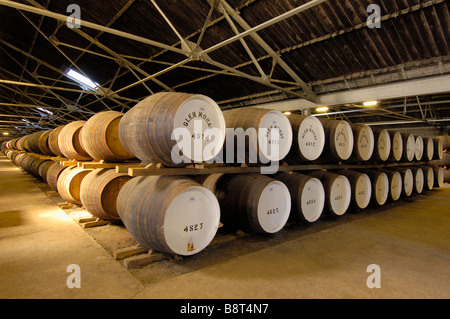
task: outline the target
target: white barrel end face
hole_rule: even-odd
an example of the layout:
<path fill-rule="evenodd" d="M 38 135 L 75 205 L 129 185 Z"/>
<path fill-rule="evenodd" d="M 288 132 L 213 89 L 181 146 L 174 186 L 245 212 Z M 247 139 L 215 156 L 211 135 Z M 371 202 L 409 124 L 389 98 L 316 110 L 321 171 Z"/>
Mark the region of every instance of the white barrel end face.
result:
<path fill-rule="evenodd" d="M 291 208 L 291 199 L 289 191 L 286 185 L 279 181 L 272 181 L 263 190 L 259 199 L 257 211 L 258 220 L 261 227 L 266 233 L 275 233 L 282 229 L 288 220 Z"/>
<path fill-rule="evenodd" d="M 371 157 L 373 153 L 374 147 L 374 135 L 372 130 L 370 126 L 366 125 L 363 125 L 360 130 L 356 140 L 355 143 L 361 158 L 364 161 L 368 161 Z"/>
<path fill-rule="evenodd" d="M 383 129 L 379 134 L 377 143 L 378 153 L 381 160 L 384 161 L 388 160 L 390 154 L 391 148 L 391 139 L 389 134 L 387 130 Z"/>
<path fill-rule="evenodd" d="M 434 186 L 434 173 L 432 168 L 430 167 L 427 167 L 423 168 L 426 181 L 425 185 L 427 190 L 432 190 Z"/>
<path fill-rule="evenodd" d="M 164 219 L 164 237 L 171 250 L 177 254 L 186 256 L 196 254 L 205 248 L 213 239 L 218 229 L 220 218 L 220 209 L 219 204 L 214 194 L 206 188 L 199 186 L 193 186 L 177 195 L 170 204 L 166 212 Z"/>
<path fill-rule="evenodd" d="M 406 153 L 407 159 L 408 161 L 412 161 L 414 160 L 415 152 L 415 139 L 413 135 L 411 134 L 409 134 L 406 141 Z"/>
<path fill-rule="evenodd" d="M 414 185 L 414 181 L 413 174 L 411 170 L 412 169 L 407 169 L 404 175 L 403 180 L 403 189 L 406 196 L 410 196 L 412 193 Z"/>
<path fill-rule="evenodd" d="M 382 173 L 378 175 L 375 185 L 376 185 L 375 194 L 375 198 L 378 205 L 384 205 L 386 202 L 389 195 L 389 179 L 386 173 Z"/>
<path fill-rule="evenodd" d="M 415 173 L 414 179 L 415 183 L 415 191 L 420 194 L 421 192 L 422 194 L 424 183 L 424 174 L 422 169 L 420 168 L 418 168 Z"/>
<path fill-rule="evenodd" d="M 258 130 L 258 141 L 260 150 L 260 154 L 258 154 L 261 158 L 261 162 L 276 161 L 282 160 L 289 152 L 292 146 L 293 136 L 292 127 L 288 118 L 281 112 L 277 110 L 272 110 L 266 113 L 261 120 Z"/>
<path fill-rule="evenodd" d="M 194 95 L 182 103 L 175 114 L 174 121 L 175 130 L 180 130 L 172 133 L 172 139 L 177 140 L 177 146 L 183 151 L 182 161 L 187 162 L 198 162 L 207 161 L 213 159 L 221 150 L 225 140 L 225 132 L 226 126 L 224 117 L 220 108 L 215 101 L 208 97 L 203 95 Z M 180 129 L 187 129 L 186 133 Z"/>
<path fill-rule="evenodd" d="M 423 139 L 421 136 L 417 136 L 415 139 L 415 158 L 418 162 L 419 161 L 422 159 L 424 150 L 424 144 Z"/>
<path fill-rule="evenodd" d="M 437 167 L 437 173 L 435 177 L 436 181 L 436 186 L 441 188 L 444 182 L 444 168 L 442 167 Z"/>
<path fill-rule="evenodd" d="M 320 180 L 316 178 L 311 178 L 306 182 L 301 195 L 301 207 L 304 218 L 309 222 L 313 222 L 319 219 L 323 211 L 325 203 L 325 193 L 324 188 Z"/>
<path fill-rule="evenodd" d="M 330 194 L 330 199 L 331 205 L 333 212 L 337 215 L 342 215 L 346 212 L 349 207 L 351 198 L 351 186 L 348 178 L 342 175 L 339 175 L 332 184 Z"/>
<path fill-rule="evenodd" d="M 364 209 L 369 205 L 371 196 L 372 188 L 370 179 L 368 175 L 366 174 L 361 174 L 357 180 L 357 181 L 355 189 L 356 190 L 355 197 L 357 205 L 360 209 Z"/>
<path fill-rule="evenodd" d="M 395 160 L 396 161 L 400 161 L 402 157 L 403 151 L 403 142 L 401 134 L 399 132 L 395 132 L 393 137 L 392 140 L 392 153 Z"/>
<path fill-rule="evenodd" d="M 312 161 L 318 159 L 322 153 L 324 148 L 325 142 L 325 132 L 322 124 L 319 119 L 313 116 L 307 116 L 302 122 L 298 130 L 298 146 L 300 152 L 306 160 Z"/>
<path fill-rule="evenodd" d="M 400 198 L 402 190 L 402 178 L 400 173 L 399 172 L 395 172 L 391 180 L 390 190 L 391 194 L 391 198 L 395 201 L 396 201 Z"/>
<path fill-rule="evenodd" d="M 426 159 L 430 161 L 433 159 L 434 151 L 434 143 L 432 138 L 427 138 L 426 141 L 426 145 L 423 146 L 426 147 Z"/>
<path fill-rule="evenodd" d="M 339 121 L 336 127 L 335 133 L 334 140 L 336 151 L 339 157 L 343 160 L 349 159 L 352 153 L 354 144 L 354 140 L 352 128 L 347 121 Z"/>

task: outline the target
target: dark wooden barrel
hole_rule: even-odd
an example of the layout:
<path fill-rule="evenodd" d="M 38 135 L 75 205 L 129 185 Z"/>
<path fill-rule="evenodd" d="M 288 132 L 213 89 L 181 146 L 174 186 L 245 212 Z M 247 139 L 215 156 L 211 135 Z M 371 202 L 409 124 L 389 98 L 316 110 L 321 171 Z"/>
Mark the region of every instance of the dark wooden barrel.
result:
<path fill-rule="evenodd" d="M 49 160 L 44 160 L 44 162 L 39 165 L 38 168 L 38 173 L 40 177 L 43 181 L 47 183 L 47 174 L 50 168 L 54 163 L 53 161 Z"/>
<path fill-rule="evenodd" d="M 281 172 L 270 176 L 284 183 L 289 190 L 291 201 L 291 207 L 290 220 L 297 221 L 305 221 L 311 223 L 319 219 L 323 211 L 325 200 L 325 192 L 322 184 L 320 180 L 314 177 L 307 175 L 294 172 L 290 174 L 283 172 Z"/>
<path fill-rule="evenodd" d="M 419 166 L 422 168 L 424 175 L 424 189 L 427 190 L 432 190 L 434 186 L 434 174 L 432 166 Z"/>
<path fill-rule="evenodd" d="M 57 184 L 58 179 L 62 171 L 63 171 L 68 168 L 68 166 L 64 166 L 59 164 L 60 163 L 55 162 L 55 163 L 51 165 L 47 172 L 46 177 L 46 181 L 49 185 L 54 191 L 58 191 Z"/>
<path fill-rule="evenodd" d="M 393 170 L 398 172 L 401 174 L 402 184 L 402 193 L 403 195 L 408 197 L 412 194 L 414 186 L 414 176 L 412 171 L 410 168 L 400 167 L 395 167 L 397 168 L 393 168 Z"/>
<path fill-rule="evenodd" d="M 236 162 L 256 163 L 258 161 L 264 163 L 271 161 L 279 161 L 285 158 L 291 149 L 293 140 L 293 136 L 292 127 L 287 116 L 277 110 L 253 108 L 240 108 L 223 111 L 223 115 L 225 119 L 226 125 L 234 134 L 227 135 L 227 140 L 225 146 L 225 154 L 227 158 L 231 158 L 228 154 L 233 151 Z M 230 139 L 233 139 L 231 148 Z M 249 137 L 245 136 L 250 133 Z"/>
<path fill-rule="evenodd" d="M 370 202 L 372 193 L 372 185 L 370 177 L 366 174 L 362 172 L 351 170 L 346 169 L 337 171 L 336 174 L 343 175 L 347 177 L 350 183 L 351 187 L 351 198 L 350 203 L 351 207 L 358 211 L 367 208 Z"/>
<path fill-rule="evenodd" d="M 412 172 L 414 180 L 413 192 L 418 194 L 422 193 L 424 185 L 424 175 L 423 171 L 420 167 L 416 167 L 416 166 L 410 168 Z"/>
<path fill-rule="evenodd" d="M 81 142 L 85 150 L 93 159 L 114 162 L 119 162 L 124 160 L 133 158 L 134 156 L 127 151 L 120 142 L 118 128 L 121 119 L 124 114 L 116 111 L 104 111 L 94 115 L 86 121 L 81 131 Z"/>
<path fill-rule="evenodd" d="M 36 178 L 41 179 L 42 179 L 41 175 L 39 173 L 39 167 L 45 163 L 46 162 L 50 162 L 50 163 L 54 162 L 47 159 L 42 159 L 38 158 L 31 164 L 30 169 L 30 174 Z"/>
<path fill-rule="evenodd" d="M 47 155 L 52 156 L 57 155 L 50 150 L 49 145 L 49 137 L 52 130 L 45 130 L 47 131 L 43 131 L 38 140 L 38 145 L 41 153 Z"/>
<path fill-rule="evenodd" d="M 391 145 L 392 148 L 390 154 L 389 159 L 393 161 L 399 161 L 402 159 L 404 146 L 403 139 L 401 133 L 397 131 L 390 131 Z"/>
<path fill-rule="evenodd" d="M 62 198 L 71 203 L 76 204 L 81 204 L 80 195 L 80 186 L 83 179 L 91 170 L 89 169 L 84 169 L 79 167 L 71 166 L 70 168 L 62 171 L 59 176 L 57 180 L 57 188 L 58 192 Z"/>
<path fill-rule="evenodd" d="M 83 161 L 92 160 L 92 158 L 84 149 L 81 143 L 80 134 L 82 128 L 86 121 L 76 121 L 65 125 L 61 131 L 58 136 L 58 145 L 60 150 L 65 157 L 69 159 L 74 159 L 79 161 Z"/>
<path fill-rule="evenodd" d="M 322 154 L 325 144 L 325 132 L 322 124 L 318 118 L 313 116 L 309 116 L 290 114 L 288 118 L 292 127 L 293 137 L 292 147 L 287 157 L 288 161 L 293 163 L 298 162 L 308 162 L 317 160 Z"/>
<path fill-rule="evenodd" d="M 351 124 L 354 140 L 353 148 L 353 152 L 350 159 L 354 161 L 368 161 L 372 156 L 374 151 L 375 143 L 375 137 L 372 129 L 370 126 L 363 124 Z"/>
<path fill-rule="evenodd" d="M 219 202 L 221 210 L 221 220 L 223 224 L 229 227 L 251 233 L 275 233 L 281 230 L 285 225 L 289 217 L 291 206 L 291 200 L 288 188 L 282 182 L 261 174 L 231 174 L 223 175 L 218 178 L 214 174 L 209 176 L 202 184 L 215 193 Z"/>
<path fill-rule="evenodd" d="M 388 131 L 386 129 L 374 128 L 373 127 L 374 139 L 374 149 L 373 153 L 372 158 L 375 161 L 379 161 L 384 162 L 388 160 L 391 152 L 391 138 Z"/>
<path fill-rule="evenodd" d="M 422 136 L 418 135 L 416 136 L 415 137 L 415 141 L 414 156 L 414 160 L 419 161 L 421 161 L 425 151 L 426 153 L 425 147 L 424 140 Z"/>
<path fill-rule="evenodd" d="M 434 187 L 442 187 L 442 186 L 444 182 L 444 167 L 434 166 L 432 167 L 434 174 Z"/>
<path fill-rule="evenodd" d="M 354 145 L 354 140 L 352 128 L 348 122 L 343 120 L 338 120 L 320 119 L 324 128 L 326 136 L 326 140 L 322 157 L 322 160 L 329 162 L 337 162 L 349 159 L 352 154 Z"/>
<path fill-rule="evenodd" d="M 166 166 L 184 166 L 188 163 L 213 160 L 221 150 L 225 139 L 225 123 L 221 109 L 212 99 L 204 95 L 167 92 L 151 95 L 126 112 L 122 117 L 119 124 L 119 137 L 122 144 L 127 151 L 141 160 L 143 164 L 156 163 L 161 163 Z"/>
<path fill-rule="evenodd" d="M 26 155 L 22 161 L 21 163 L 21 167 L 28 173 L 31 174 L 31 167 L 33 162 L 37 160 L 38 160 L 38 158 L 34 156 L 30 155 Z"/>
<path fill-rule="evenodd" d="M 433 137 L 434 151 L 433 158 L 434 160 L 438 160 L 442 159 L 443 155 L 443 150 L 444 150 L 443 146 L 443 142 L 441 138 L 437 137 L 435 137 L 434 139 Z"/>
<path fill-rule="evenodd" d="M 52 153 L 58 156 L 64 157 L 64 155 L 61 151 L 58 144 L 59 135 L 61 131 L 64 127 L 66 125 L 62 125 L 57 127 L 51 131 L 48 138 L 48 143 L 47 141 L 50 150 Z"/>
<path fill-rule="evenodd" d="M 389 196 L 388 198 L 392 201 L 397 201 L 400 197 L 402 193 L 402 188 L 403 184 L 401 174 L 397 171 L 391 170 L 387 170 L 387 169 L 382 171 L 388 176 L 390 188 L 389 186 Z"/>
<path fill-rule="evenodd" d="M 39 146 L 39 140 L 40 136 L 44 133 L 44 131 L 41 131 L 31 134 L 28 140 L 28 148 L 29 148 L 31 152 L 38 154 L 42 154 L 42 153 Z"/>
<path fill-rule="evenodd" d="M 405 162 L 409 162 L 414 160 L 415 154 L 415 138 L 413 134 L 405 133 L 402 134 L 403 145 L 403 149 L 402 160 Z"/>
<path fill-rule="evenodd" d="M 358 171 L 366 174 L 370 178 L 372 191 L 371 194 L 371 203 L 376 207 L 381 206 L 385 204 L 388 198 L 389 194 L 389 180 L 387 174 L 379 170 L 371 169 L 359 169 Z"/>
<path fill-rule="evenodd" d="M 450 169 L 445 169 L 444 167 L 444 182 L 446 183 L 450 183 Z"/>
<path fill-rule="evenodd" d="M 193 180 L 183 176 L 146 176 L 131 178 L 120 190 L 117 200 L 117 210 L 122 221 L 129 232 L 142 246 L 162 252 L 173 253 L 180 255 L 193 255 L 207 247 L 216 234 L 220 219 L 220 208 L 217 200 L 213 193 Z"/>
<path fill-rule="evenodd" d="M 126 174 L 116 173 L 114 169 L 95 169 L 87 174 L 83 179 L 80 186 L 80 199 L 83 207 L 93 215 L 99 218 L 107 220 L 119 220 L 120 217 L 117 211 L 116 203 L 119 192 L 125 183 L 129 181 L 132 177 Z"/>
<path fill-rule="evenodd" d="M 351 197 L 351 186 L 349 181 L 346 176 L 325 171 L 318 170 L 316 171 L 308 172 L 308 175 L 318 178 L 322 182 L 325 192 L 325 201 L 324 212 L 333 215 L 340 216 L 346 213 L 350 205 Z"/>

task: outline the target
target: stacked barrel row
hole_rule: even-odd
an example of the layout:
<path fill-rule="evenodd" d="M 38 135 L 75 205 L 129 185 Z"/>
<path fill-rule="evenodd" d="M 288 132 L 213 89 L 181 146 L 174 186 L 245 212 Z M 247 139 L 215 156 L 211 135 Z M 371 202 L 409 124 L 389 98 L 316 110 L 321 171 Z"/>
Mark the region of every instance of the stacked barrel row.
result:
<path fill-rule="evenodd" d="M 77 121 L 51 131 L 47 137 L 29 135 L 12 142 L 19 150 L 80 160 L 100 160 L 118 162 L 137 157 L 143 164 L 160 163 L 170 167 L 183 166 L 190 162 L 218 161 L 256 163 L 285 160 L 289 163 L 312 163 L 409 161 L 422 160 L 423 138 L 382 130 L 373 130 L 367 125 L 353 125 L 345 121 L 323 120 L 310 116 L 286 116 L 278 111 L 248 108 L 222 111 L 213 100 L 205 96 L 179 93 L 158 93 L 147 98 L 124 114 L 112 111 L 100 112 L 86 121 Z M 288 219 L 315 222 L 324 212 L 342 216 L 352 206 L 357 209 L 364 209 L 372 202 L 381 206 L 390 198 L 397 201 L 403 191 L 413 183 L 404 173 L 396 170 L 322 171 L 279 173 L 272 175 L 248 174 L 212 175 L 197 179 L 185 176 L 149 176 L 132 178 L 109 169 L 86 170 L 76 167 L 64 167 L 57 163 L 50 166 L 46 179 L 50 186 L 69 202 L 82 205 L 94 215 L 104 219 L 120 219 L 136 240 L 144 246 L 156 250 L 183 255 L 195 254 L 205 248 L 215 236 L 220 220 L 226 226 L 250 232 L 265 233 L 276 233 L 284 227 Z M 439 157 L 439 142 L 427 138 L 427 159 Z M 47 151 L 44 146 L 36 146 L 35 140 L 46 139 Z M 414 185 L 420 182 L 420 175 L 414 170 Z M 405 196 L 411 196 L 410 191 L 404 191 Z M 225 128 L 235 129 L 229 134 Z"/>

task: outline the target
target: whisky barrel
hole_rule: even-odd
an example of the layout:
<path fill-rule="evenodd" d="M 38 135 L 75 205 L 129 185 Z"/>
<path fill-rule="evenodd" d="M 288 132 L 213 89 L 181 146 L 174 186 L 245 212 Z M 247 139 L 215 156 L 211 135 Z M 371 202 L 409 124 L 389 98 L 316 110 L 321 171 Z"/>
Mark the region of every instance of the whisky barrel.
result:
<path fill-rule="evenodd" d="M 415 138 L 413 134 L 404 133 L 400 135 L 402 135 L 403 145 L 403 149 L 402 160 L 406 162 L 409 161 L 413 161 L 415 156 Z"/>
<path fill-rule="evenodd" d="M 62 198 L 71 203 L 76 204 L 81 204 L 80 197 L 80 186 L 83 179 L 91 170 L 73 166 L 62 171 L 59 176 L 57 180 L 57 188 L 58 192 Z"/>
<path fill-rule="evenodd" d="M 220 208 L 217 200 L 213 193 L 193 180 L 186 177 L 176 176 L 147 176 L 133 178 L 123 185 L 117 198 L 117 210 L 122 221 L 129 232 L 142 246 L 162 252 L 173 253 L 180 255 L 193 255 L 207 247 L 216 234 L 220 219 Z"/>
<path fill-rule="evenodd" d="M 81 142 L 85 150 L 93 159 L 114 162 L 119 162 L 134 157 L 123 146 L 120 141 L 118 129 L 121 118 L 125 114 L 115 111 L 104 111 L 96 114 L 89 118 L 83 126 L 81 130 Z"/>
<path fill-rule="evenodd" d="M 266 163 L 270 161 L 279 161 L 286 157 L 292 147 L 293 137 L 292 127 L 287 116 L 278 110 L 274 110 L 254 108 L 239 108 L 224 111 L 223 114 L 227 128 L 232 130 L 227 131 L 225 150 L 226 162 L 228 163 L 233 160 L 239 163 L 254 163 L 258 162 Z"/>
<path fill-rule="evenodd" d="M 343 175 L 333 173 L 319 170 L 321 171 L 313 171 L 308 173 L 308 175 L 318 178 L 322 182 L 325 192 L 325 199 L 324 212 L 334 215 L 338 216 L 342 215 L 346 213 L 350 205 L 351 197 L 351 186 L 349 181 L 347 177 Z"/>
<path fill-rule="evenodd" d="M 24 153 L 20 153 L 14 158 L 14 162 L 16 166 L 21 167 L 22 167 L 22 162 L 27 155 Z"/>
<path fill-rule="evenodd" d="M 47 174 L 50 168 L 54 163 L 53 161 L 49 160 L 45 160 L 43 163 L 38 166 L 38 173 L 41 179 L 45 182 L 47 182 Z"/>
<path fill-rule="evenodd" d="M 109 220 L 119 220 L 120 218 L 117 209 L 116 203 L 119 192 L 123 185 L 133 177 L 126 174 L 118 173 L 113 169 L 95 169 L 87 174 L 83 179 L 80 186 L 80 200 L 85 209 L 95 216 L 102 219 Z"/>
<path fill-rule="evenodd" d="M 221 109 L 212 99 L 203 95 L 168 92 L 152 94 L 126 112 L 122 117 L 119 124 L 119 139 L 126 150 L 141 160 L 143 164 L 158 163 L 168 166 L 182 166 L 188 163 L 213 160 L 221 150 L 225 139 L 225 122 Z"/>
<path fill-rule="evenodd" d="M 39 154 L 43 154 L 42 153 L 39 146 L 39 140 L 40 136 L 44 133 L 44 131 L 40 131 L 30 135 L 28 141 L 28 146 L 29 150 L 33 153 Z"/>
<path fill-rule="evenodd" d="M 38 158 L 31 164 L 30 169 L 30 174 L 35 177 L 39 179 L 42 179 L 41 175 L 39 173 L 39 167 L 45 163 L 46 162 L 54 162 L 47 159 L 42 159 Z"/>
<path fill-rule="evenodd" d="M 423 157 L 424 151 L 424 141 L 422 137 L 423 136 L 415 136 L 415 142 L 414 155 L 414 159 L 417 161 L 421 161 Z"/>
<path fill-rule="evenodd" d="M 434 142 L 432 137 L 424 137 L 423 140 L 424 149 L 424 153 L 423 160 L 428 161 L 429 161 L 433 160 L 434 152 Z"/>
<path fill-rule="evenodd" d="M 319 179 L 311 176 L 298 173 L 295 172 L 290 174 L 283 172 L 281 172 L 270 176 L 284 183 L 289 190 L 291 201 L 291 211 L 289 219 L 295 221 L 300 221 L 313 222 L 319 219 L 323 211 L 325 200 L 325 192 L 322 184 Z"/>
<path fill-rule="evenodd" d="M 42 154 L 43 154 L 51 156 L 57 155 L 50 150 L 49 145 L 49 139 L 50 133 L 54 130 L 45 130 L 47 131 L 43 131 L 42 135 L 40 135 L 38 142 L 39 148 Z"/>
<path fill-rule="evenodd" d="M 27 142 L 30 136 L 31 135 L 26 135 L 22 137 L 21 137 L 17 143 L 17 146 L 18 150 L 27 152 L 31 152 L 30 151 L 28 147 L 28 143 Z"/>
<path fill-rule="evenodd" d="M 221 210 L 221 220 L 224 225 L 247 232 L 254 233 L 275 233 L 283 228 L 289 217 L 291 206 L 291 200 L 288 188 L 284 183 L 264 175 L 256 174 L 225 174 L 218 177 L 214 174 L 207 177 L 202 185 L 213 191 L 217 197 Z"/>
<path fill-rule="evenodd" d="M 445 169 L 444 167 L 444 182 L 446 183 L 450 183 L 450 169 Z"/>
<path fill-rule="evenodd" d="M 367 125 L 363 124 L 351 124 L 354 139 L 353 150 L 352 154 L 351 159 L 357 161 L 367 161 L 371 158 L 374 151 L 375 141 L 374 134 L 371 127 Z"/>
<path fill-rule="evenodd" d="M 57 156 L 61 156 L 64 157 L 64 154 L 62 153 L 58 144 L 59 135 L 61 132 L 61 130 L 66 126 L 64 125 L 57 127 L 50 132 L 48 139 L 48 146 L 51 152 Z"/>
<path fill-rule="evenodd" d="M 22 160 L 21 165 L 21 166 L 27 173 L 31 174 L 31 166 L 34 161 L 38 160 L 38 158 L 34 156 L 30 155 L 26 155 L 26 157 Z"/>
<path fill-rule="evenodd" d="M 51 165 L 47 172 L 46 177 L 46 181 L 49 185 L 54 191 L 58 191 L 57 184 L 58 179 L 62 171 L 66 170 L 69 166 L 65 166 L 58 164 L 60 163 L 55 162 L 55 163 Z"/>
<path fill-rule="evenodd" d="M 443 155 L 443 142 L 441 138 L 437 137 L 438 138 L 433 138 L 434 150 L 434 152 L 433 159 L 438 160 L 442 159 Z"/>
<path fill-rule="evenodd" d="M 413 191 L 418 194 L 422 193 L 424 185 L 424 175 L 423 170 L 419 167 L 411 167 L 411 170 L 413 174 L 414 180 L 414 184 Z"/>
<path fill-rule="evenodd" d="M 402 184 L 402 194 L 407 197 L 412 195 L 414 184 L 414 178 L 412 170 L 410 168 L 398 167 L 397 167 L 392 170 L 399 172 L 401 176 Z"/>
<path fill-rule="evenodd" d="M 391 142 L 392 148 L 390 154 L 389 159 L 395 161 L 400 161 L 402 158 L 404 145 L 401 133 L 397 131 L 392 131 L 390 132 L 389 133 L 391 138 Z"/>
<path fill-rule="evenodd" d="M 69 159 L 74 159 L 80 161 L 92 160 L 92 158 L 84 149 L 81 143 L 80 134 L 82 128 L 86 121 L 80 121 L 71 122 L 63 127 L 58 136 L 58 145 L 60 150 L 65 157 Z"/>
<path fill-rule="evenodd" d="M 385 129 L 375 128 L 373 129 L 374 137 L 374 142 L 375 144 L 372 158 L 376 161 L 387 161 L 391 152 L 391 138 L 388 131 Z"/>
<path fill-rule="evenodd" d="M 422 169 L 424 173 L 424 180 L 425 178 L 424 186 L 425 190 L 432 190 L 434 186 L 434 174 L 433 170 L 431 166 L 421 166 Z"/>
<path fill-rule="evenodd" d="M 373 169 L 360 169 L 359 171 L 366 174 L 370 179 L 372 188 L 371 197 L 371 202 L 376 206 L 380 206 L 385 204 L 388 198 L 389 194 L 389 180 L 387 174 L 381 171 Z"/>
<path fill-rule="evenodd" d="M 322 124 L 319 119 L 313 116 L 305 116 L 292 114 L 288 116 L 293 132 L 293 140 L 291 149 L 288 155 L 288 159 L 293 162 L 298 162 L 315 161 L 320 157 L 323 151 L 325 143 L 325 132 Z"/>
<path fill-rule="evenodd" d="M 333 162 L 345 160 L 349 159 L 352 153 L 354 144 L 354 140 L 352 128 L 348 122 L 343 120 L 336 120 L 320 119 L 325 131 L 326 139 L 322 159 L 327 162 Z"/>
<path fill-rule="evenodd" d="M 402 193 L 402 178 L 400 173 L 396 171 L 390 170 L 383 170 L 383 172 L 387 175 L 389 182 L 390 187 L 389 188 L 389 196 L 388 198 L 392 201 L 397 201 L 400 197 Z"/>
<path fill-rule="evenodd" d="M 432 167 L 434 174 L 434 187 L 442 187 L 442 186 L 444 182 L 444 168 L 442 167 L 435 166 L 433 167 Z"/>
<path fill-rule="evenodd" d="M 366 208 L 369 204 L 371 199 L 372 187 L 371 181 L 369 176 L 365 173 L 351 170 L 340 170 L 335 173 L 337 174 L 347 176 L 351 186 L 351 199 L 350 203 L 351 207 L 357 210 L 361 210 Z"/>

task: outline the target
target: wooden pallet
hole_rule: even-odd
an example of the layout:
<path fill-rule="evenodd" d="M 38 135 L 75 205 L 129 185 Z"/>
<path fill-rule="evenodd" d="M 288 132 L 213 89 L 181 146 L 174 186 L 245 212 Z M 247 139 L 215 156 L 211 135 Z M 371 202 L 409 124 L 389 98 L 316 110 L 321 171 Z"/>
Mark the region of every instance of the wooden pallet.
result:
<path fill-rule="evenodd" d="M 133 269 L 142 267 L 150 264 L 156 262 L 166 259 L 170 259 L 172 256 L 168 254 L 163 253 L 150 249 L 145 248 L 138 245 L 139 246 L 134 246 L 115 250 L 113 253 L 113 257 L 117 260 L 122 260 L 123 266 L 127 269 Z"/>

